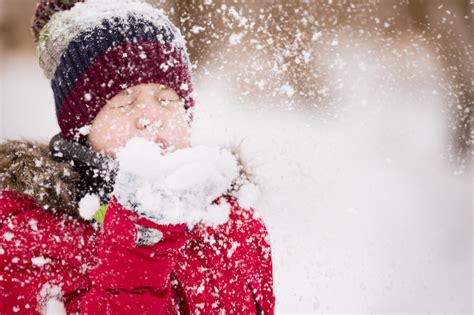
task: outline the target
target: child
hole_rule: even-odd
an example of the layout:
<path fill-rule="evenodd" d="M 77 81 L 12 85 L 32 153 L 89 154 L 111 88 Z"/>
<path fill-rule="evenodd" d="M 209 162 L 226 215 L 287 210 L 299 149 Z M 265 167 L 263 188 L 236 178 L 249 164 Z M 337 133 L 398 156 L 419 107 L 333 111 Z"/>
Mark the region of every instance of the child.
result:
<path fill-rule="evenodd" d="M 52 86 L 61 133 L 52 139 L 49 146 L 28 141 L 5 141 L 0 147 L 0 314 L 55 313 L 122 314 L 272 314 L 274 310 L 271 252 L 266 229 L 261 220 L 254 217 L 254 209 L 240 205 L 235 193 L 246 179 L 245 170 L 241 169 L 226 192 L 212 199 L 213 206 L 228 205 L 229 212 L 224 221 L 217 224 L 207 224 L 203 221 L 190 225 L 186 217 L 174 216 L 179 222 L 167 223 L 137 210 L 139 206 L 122 199 L 113 187 L 121 169 L 116 155 L 133 139 L 152 141 L 160 146 L 164 158 L 179 152 L 191 152 L 189 137 L 194 101 L 192 95 L 191 68 L 183 40 L 179 32 L 159 10 L 145 3 L 125 0 L 41 0 L 37 7 L 33 27 L 38 44 L 41 65 Z M 95 200 L 92 214 L 87 207 L 96 196 Z M 217 165 L 221 157 L 211 154 Z M 232 173 L 223 168 L 224 178 Z M 164 208 L 163 217 L 169 216 Z"/>

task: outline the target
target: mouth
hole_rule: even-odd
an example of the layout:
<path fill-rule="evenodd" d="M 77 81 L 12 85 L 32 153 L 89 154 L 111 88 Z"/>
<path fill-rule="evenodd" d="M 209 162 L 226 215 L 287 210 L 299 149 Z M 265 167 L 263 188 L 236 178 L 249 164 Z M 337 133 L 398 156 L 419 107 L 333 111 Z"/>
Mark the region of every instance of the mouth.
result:
<path fill-rule="evenodd" d="M 166 150 L 169 146 L 168 142 L 163 138 L 158 136 L 156 136 L 153 141 L 158 144 L 159 144 L 162 149 L 162 150 Z"/>

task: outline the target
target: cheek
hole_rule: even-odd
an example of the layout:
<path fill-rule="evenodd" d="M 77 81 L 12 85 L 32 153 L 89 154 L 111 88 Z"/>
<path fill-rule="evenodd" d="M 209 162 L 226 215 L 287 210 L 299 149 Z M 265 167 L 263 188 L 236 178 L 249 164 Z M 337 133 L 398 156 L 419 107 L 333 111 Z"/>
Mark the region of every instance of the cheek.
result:
<path fill-rule="evenodd" d="M 124 145 L 132 132 L 133 132 L 132 126 L 129 119 L 123 115 L 109 115 L 106 117 L 101 117 L 97 116 L 93 123 L 89 137 L 94 149 L 100 151 L 104 151 L 109 155 L 113 155 L 114 150 Z"/>
<path fill-rule="evenodd" d="M 166 129 L 167 136 L 167 140 L 177 148 L 183 148 L 189 146 L 189 138 L 190 128 L 188 124 L 185 119 L 181 117 L 177 118 L 175 117 L 174 119 L 170 119 L 169 123 L 167 125 L 167 131 Z"/>

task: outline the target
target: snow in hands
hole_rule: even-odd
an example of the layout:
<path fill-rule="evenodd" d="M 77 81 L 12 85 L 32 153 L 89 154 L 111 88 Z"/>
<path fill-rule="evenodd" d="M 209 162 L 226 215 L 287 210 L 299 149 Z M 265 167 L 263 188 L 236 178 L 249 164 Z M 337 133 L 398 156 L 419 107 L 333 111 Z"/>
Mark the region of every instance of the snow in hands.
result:
<path fill-rule="evenodd" d="M 231 206 L 222 199 L 220 205 L 212 204 L 213 200 L 225 193 L 230 188 L 232 183 L 238 176 L 239 172 L 238 163 L 234 155 L 226 149 L 201 146 L 197 146 L 181 149 L 164 154 L 161 147 L 157 144 L 144 138 L 134 137 L 127 142 L 126 146 L 118 150 L 117 157 L 119 168 L 113 192 L 119 202 L 125 207 L 153 219 L 160 224 L 168 224 L 185 223 L 192 228 L 198 221 L 211 226 L 227 222 Z"/>

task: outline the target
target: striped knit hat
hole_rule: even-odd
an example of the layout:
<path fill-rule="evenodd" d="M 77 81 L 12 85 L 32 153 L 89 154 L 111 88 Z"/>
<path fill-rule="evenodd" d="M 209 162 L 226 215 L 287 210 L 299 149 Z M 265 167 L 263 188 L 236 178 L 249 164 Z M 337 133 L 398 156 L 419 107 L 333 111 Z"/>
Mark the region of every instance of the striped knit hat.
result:
<path fill-rule="evenodd" d="M 160 10 L 144 2 L 136 0 L 40 0 L 37 6 L 32 28 L 38 45 L 39 63 L 46 76 L 50 80 L 54 95 L 57 119 L 62 135 L 66 139 L 85 144 L 88 126 L 108 100 L 122 90 L 132 86 L 144 83 L 157 83 L 173 88 L 183 100 L 190 119 L 192 118 L 191 108 L 195 105 L 192 95 L 191 66 L 183 38 L 179 31 Z"/>

